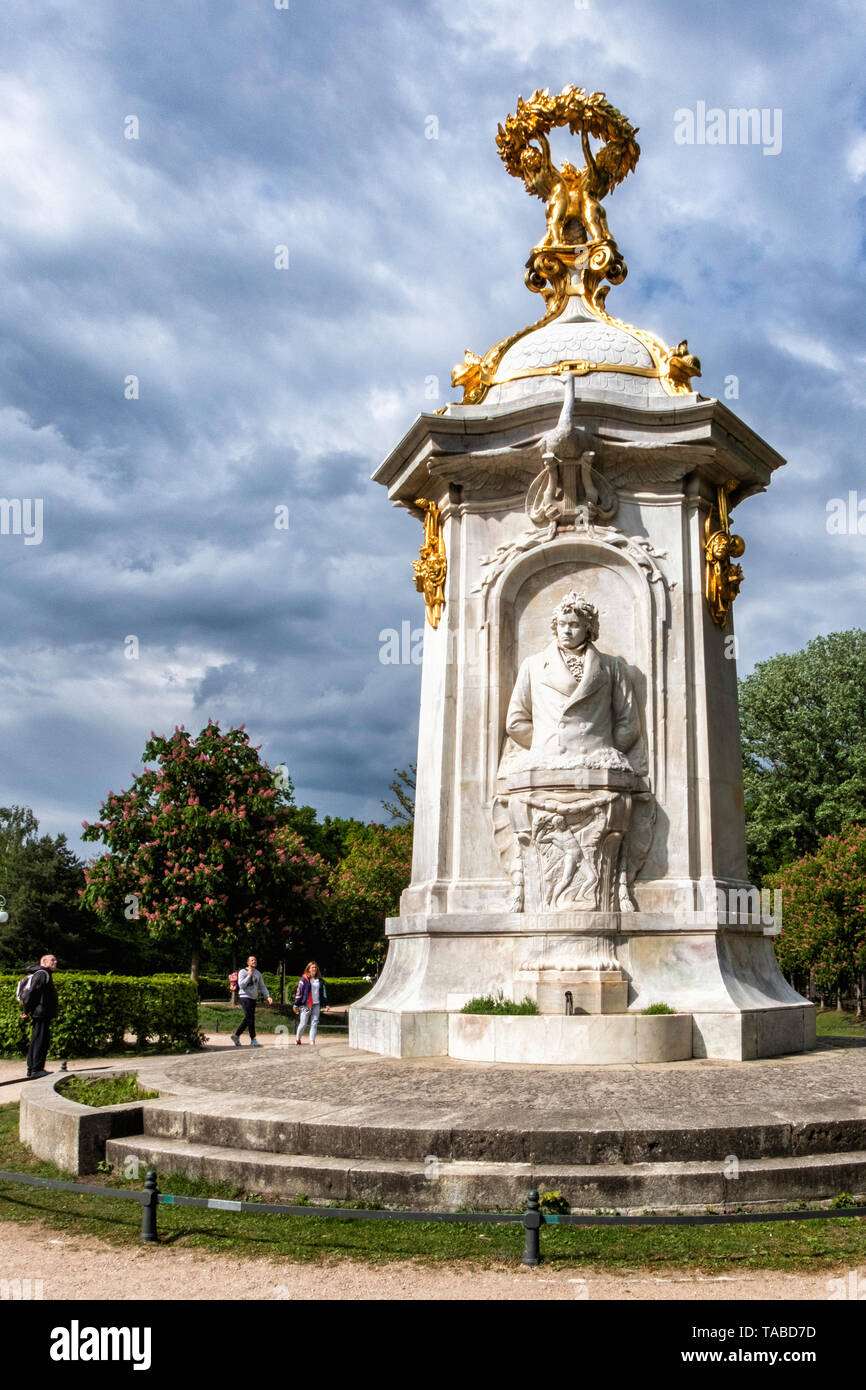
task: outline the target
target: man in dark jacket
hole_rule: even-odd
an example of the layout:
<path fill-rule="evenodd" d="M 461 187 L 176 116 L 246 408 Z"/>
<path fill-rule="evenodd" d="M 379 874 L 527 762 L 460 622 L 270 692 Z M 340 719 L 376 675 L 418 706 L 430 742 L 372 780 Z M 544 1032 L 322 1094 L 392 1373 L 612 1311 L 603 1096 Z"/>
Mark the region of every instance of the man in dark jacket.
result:
<path fill-rule="evenodd" d="M 44 1066 L 50 1040 L 50 1025 L 58 1011 L 58 1001 L 56 988 L 52 976 L 57 967 L 57 959 L 53 954 L 47 953 L 41 957 L 39 965 L 33 976 L 26 1006 L 26 1016 L 32 1020 L 32 1033 L 27 1058 L 27 1079 L 34 1079 L 48 1074 Z"/>

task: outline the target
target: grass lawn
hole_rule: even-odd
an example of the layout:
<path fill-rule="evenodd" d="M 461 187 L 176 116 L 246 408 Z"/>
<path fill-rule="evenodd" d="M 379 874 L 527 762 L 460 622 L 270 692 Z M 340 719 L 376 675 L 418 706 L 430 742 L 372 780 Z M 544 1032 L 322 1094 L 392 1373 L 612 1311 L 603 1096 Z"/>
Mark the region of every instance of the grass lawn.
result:
<path fill-rule="evenodd" d="M 866 1039 L 866 1027 L 863 1020 L 857 1020 L 853 1013 L 833 1010 L 824 1010 L 817 1008 L 816 1025 L 818 1036 L 845 1036 Z"/>
<path fill-rule="evenodd" d="M 208 1032 L 218 1031 L 228 1035 L 244 1020 L 241 1008 L 230 1003 L 209 1003 L 199 1005 L 198 1027 Z M 294 1033 L 298 1020 L 289 1008 L 288 1015 L 265 1007 L 258 1007 L 256 1013 L 256 1029 L 258 1033 L 274 1034 L 278 1027 Z M 348 1033 L 347 1015 L 321 1014 L 319 1025 L 319 1032 Z"/>
<path fill-rule="evenodd" d="M 128 1073 L 124 1076 L 108 1079 L 94 1079 L 72 1075 L 57 1085 L 56 1090 L 68 1100 L 92 1107 L 97 1107 L 128 1103 L 141 1100 L 156 1098 L 159 1092 L 139 1087 L 136 1073 Z"/>
<path fill-rule="evenodd" d="M 740 1269 L 819 1270 L 843 1263 L 854 1266 L 866 1263 L 866 1222 L 861 1217 L 712 1227 L 588 1228 L 548 1227 L 541 1234 L 542 1253 L 549 1266 L 591 1268 L 603 1271 L 694 1269 L 717 1274 Z M 347 1256 L 373 1263 L 409 1258 L 432 1262 L 519 1263 L 524 1240 L 523 1226 L 484 1227 L 456 1224 L 382 1222 L 306 1216 L 260 1216 L 160 1206 L 158 1220 L 162 1242 L 244 1257 L 264 1256 L 301 1261 L 322 1261 Z M 139 1246 L 141 1211 L 137 1204 L 115 1202 L 95 1196 L 21 1187 L 0 1182 L 0 1220 L 43 1221 L 48 1227 L 97 1237 L 134 1248 Z M 47 1177 L 69 1176 L 33 1155 L 18 1139 L 18 1105 L 0 1106 L 0 1168 Z M 173 1175 L 160 1175 L 161 1189 L 178 1195 L 249 1196 L 224 1184 L 208 1184 Z M 139 1187 L 144 1184 L 105 1177 L 106 1186 Z"/>

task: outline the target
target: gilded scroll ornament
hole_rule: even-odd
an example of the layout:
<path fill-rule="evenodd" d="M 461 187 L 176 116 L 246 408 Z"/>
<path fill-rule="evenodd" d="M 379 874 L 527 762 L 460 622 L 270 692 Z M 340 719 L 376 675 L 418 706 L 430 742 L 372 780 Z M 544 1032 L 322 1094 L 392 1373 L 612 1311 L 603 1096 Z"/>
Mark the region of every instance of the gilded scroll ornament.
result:
<path fill-rule="evenodd" d="M 467 349 L 463 361 L 452 370 L 452 385 L 464 387 L 463 404 L 481 404 L 491 386 L 516 378 L 498 375 L 499 364 L 511 345 L 563 314 L 571 296 L 579 296 L 590 316 L 629 333 L 651 354 L 652 368 L 617 363 L 617 372 L 657 377 L 667 395 L 689 394 L 691 377 L 700 375 L 700 363 L 684 342 L 671 350 L 652 334 L 624 323 L 606 313 L 605 302 L 609 288 L 624 281 L 628 269 L 611 233 L 602 200 L 635 168 L 640 154 L 635 128 L 599 91 L 590 94 L 570 84 L 559 95 L 537 90 L 528 102 L 519 97 L 516 112 L 498 127 L 497 147 L 509 173 L 522 179 L 529 193 L 545 202 L 546 230 L 543 238 L 532 250 L 526 264 L 525 284 L 545 299 L 546 313 L 541 319 L 494 345 L 483 357 Z M 556 127 L 567 127 L 573 136 L 579 134 L 585 163 L 580 170 L 565 161 L 560 169 L 554 164 L 547 135 Z M 577 371 L 581 374 L 613 370 L 610 364 L 584 361 L 531 370 L 520 375 Z M 594 153 L 589 137 L 603 142 Z"/>
<path fill-rule="evenodd" d="M 418 561 L 413 562 L 416 589 L 424 595 L 427 620 L 434 629 L 438 627 L 445 603 L 444 588 L 447 571 L 447 559 L 445 550 L 444 533 L 438 507 L 431 501 L 422 498 L 415 501 L 415 506 L 424 511 L 424 537 Z"/>
<path fill-rule="evenodd" d="M 746 548 L 744 539 L 730 531 L 727 501 L 727 494 L 735 484 L 730 482 L 717 488 L 717 502 L 705 522 L 705 596 L 713 622 L 720 628 L 724 628 L 730 608 L 739 591 L 744 576 L 741 566 L 731 562 L 742 556 Z"/>

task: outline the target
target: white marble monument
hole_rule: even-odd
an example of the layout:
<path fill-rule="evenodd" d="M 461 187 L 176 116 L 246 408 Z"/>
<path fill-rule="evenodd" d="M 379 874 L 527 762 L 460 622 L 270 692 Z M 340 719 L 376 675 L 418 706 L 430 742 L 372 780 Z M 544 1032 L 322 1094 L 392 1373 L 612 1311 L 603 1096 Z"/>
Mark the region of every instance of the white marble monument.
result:
<path fill-rule="evenodd" d="M 638 161 L 633 127 L 598 94 L 569 87 L 556 98 L 539 92 L 499 129 L 498 144 L 507 168 L 547 201 L 547 233 L 529 257 L 526 282 L 546 299 L 545 317 L 454 370 L 465 400 L 418 420 L 375 474 L 394 504 L 411 509 L 426 525 L 416 579 L 426 598 L 413 872 L 398 918 L 388 921 L 389 955 L 376 986 L 350 1013 L 350 1044 L 390 1056 L 454 1055 L 482 1060 L 572 1062 L 662 1061 L 689 1056 L 746 1059 L 805 1050 L 814 1044 L 814 1009 L 783 980 L 772 949 L 775 923 L 747 878 L 732 606 L 741 581 L 742 540 L 730 532 L 729 512 L 746 497 L 763 491 L 783 459 L 724 406 L 690 388 L 701 367 L 684 342 L 675 349 L 607 314 L 606 291 L 627 273 L 599 201 Z M 537 1000 L 541 1017 L 484 1021 L 458 1012 L 469 997 L 501 991 L 505 998 Z M 565 123 L 581 131 L 586 167 L 554 166 L 547 135 Z M 675 1010 L 668 1020 L 641 1012 L 659 1001 Z"/>

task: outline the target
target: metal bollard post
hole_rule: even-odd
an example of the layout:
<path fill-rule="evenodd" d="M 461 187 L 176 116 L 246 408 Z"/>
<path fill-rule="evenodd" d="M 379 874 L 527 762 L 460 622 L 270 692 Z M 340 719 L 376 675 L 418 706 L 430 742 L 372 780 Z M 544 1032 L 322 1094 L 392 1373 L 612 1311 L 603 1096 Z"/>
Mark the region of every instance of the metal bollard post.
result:
<path fill-rule="evenodd" d="M 147 1199 L 142 1205 L 142 1220 L 141 1241 L 146 1242 L 158 1242 L 157 1221 L 158 1193 L 157 1176 L 155 1170 L 149 1170 L 146 1175 L 145 1188 Z"/>
<path fill-rule="evenodd" d="M 541 1263 L 540 1240 L 540 1229 L 543 1219 L 539 1206 L 539 1192 L 534 1189 L 529 1192 L 524 1220 L 525 1234 L 525 1245 L 522 1260 L 522 1264 L 529 1266 L 537 1266 Z"/>

